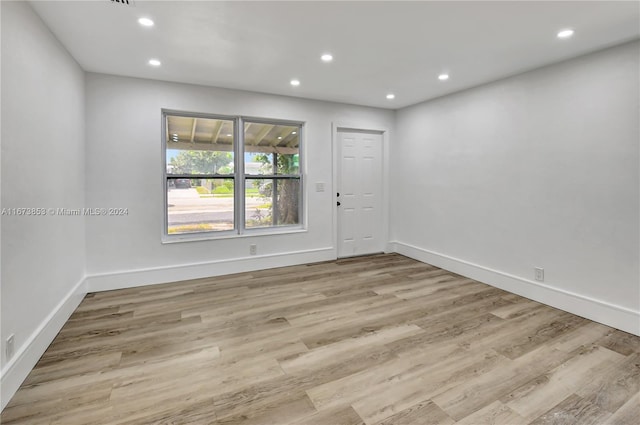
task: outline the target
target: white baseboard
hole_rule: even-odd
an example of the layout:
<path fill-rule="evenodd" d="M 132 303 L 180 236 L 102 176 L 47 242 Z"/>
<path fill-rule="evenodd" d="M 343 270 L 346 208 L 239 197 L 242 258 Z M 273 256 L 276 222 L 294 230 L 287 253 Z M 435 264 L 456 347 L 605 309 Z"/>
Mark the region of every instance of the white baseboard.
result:
<path fill-rule="evenodd" d="M 24 344 L 17 348 L 15 355 L 10 359 L 2 370 L 0 381 L 0 410 L 4 409 L 10 400 L 69 318 L 83 299 L 87 293 L 84 280 L 82 278 L 52 311 L 29 337 Z"/>
<path fill-rule="evenodd" d="M 87 292 L 96 292 L 144 286 L 165 283 L 245 272 L 332 260 L 336 258 L 335 248 L 330 247 L 317 249 L 258 256 L 252 256 L 235 259 L 196 263 L 122 271 L 90 275 L 86 277 Z"/>
<path fill-rule="evenodd" d="M 406 256 L 450 271 L 545 304 L 612 327 L 640 336 L 640 311 L 636 311 L 589 297 L 533 281 L 445 255 L 400 242 L 395 241 L 389 243 L 389 250 Z"/>

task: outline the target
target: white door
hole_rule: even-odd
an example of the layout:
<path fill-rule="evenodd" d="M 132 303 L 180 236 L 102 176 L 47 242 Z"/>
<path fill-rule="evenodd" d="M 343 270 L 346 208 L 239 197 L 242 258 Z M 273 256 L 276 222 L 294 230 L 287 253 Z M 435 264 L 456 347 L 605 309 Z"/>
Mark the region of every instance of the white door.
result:
<path fill-rule="evenodd" d="M 385 244 L 382 239 L 383 231 L 382 196 L 383 181 L 382 164 L 382 134 L 353 131 L 337 131 L 339 160 L 338 173 L 338 206 L 338 257 L 344 257 L 382 252 Z"/>

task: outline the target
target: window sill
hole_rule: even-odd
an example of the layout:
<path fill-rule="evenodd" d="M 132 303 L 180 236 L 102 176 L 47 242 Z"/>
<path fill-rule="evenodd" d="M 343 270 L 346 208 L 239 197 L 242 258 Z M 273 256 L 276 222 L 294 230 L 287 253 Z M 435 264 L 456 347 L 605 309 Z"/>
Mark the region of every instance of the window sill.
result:
<path fill-rule="evenodd" d="M 212 232 L 193 233 L 169 236 L 163 234 L 161 242 L 163 244 L 168 244 L 188 242 L 193 242 L 217 240 L 239 239 L 256 237 L 281 235 L 290 234 L 306 233 L 309 231 L 305 228 L 299 227 L 284 227 L 280 229 L 275 229 L 271 228 L 267 229 L 258 229 L 248 230 L 243 234 L 238 234 L 234 232 L 225 232 L 222 234 L 212 234 Z"/>

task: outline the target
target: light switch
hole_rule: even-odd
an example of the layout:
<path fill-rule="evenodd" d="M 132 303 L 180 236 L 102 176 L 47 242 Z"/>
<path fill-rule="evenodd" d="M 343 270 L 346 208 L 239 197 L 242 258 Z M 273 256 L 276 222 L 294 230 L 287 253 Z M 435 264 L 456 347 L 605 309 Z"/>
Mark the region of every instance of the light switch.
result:
<path fill-rule="evenodd" d="M 323 182 L 317 182 L 316 185 L 316 192 L 324 192 L 325 190 L 325 183 Z"/>

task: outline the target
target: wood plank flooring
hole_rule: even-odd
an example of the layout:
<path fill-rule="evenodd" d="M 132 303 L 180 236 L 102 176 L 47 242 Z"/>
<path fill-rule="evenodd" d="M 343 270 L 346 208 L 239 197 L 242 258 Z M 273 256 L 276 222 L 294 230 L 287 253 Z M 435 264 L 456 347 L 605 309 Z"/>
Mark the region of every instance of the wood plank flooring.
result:
<path fill-rule="evenodd" d="M 529 424 L 639 424 L 640 412 L 640 338 L 395 254 L 365 257 L 87 295 L 1 415 L 2 424 L 179 424 L 290 425 Z"/>

